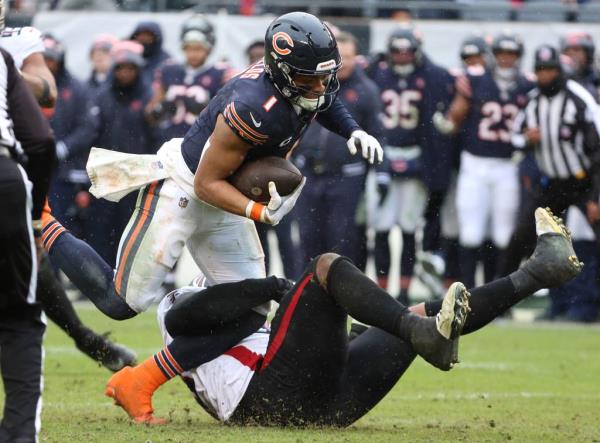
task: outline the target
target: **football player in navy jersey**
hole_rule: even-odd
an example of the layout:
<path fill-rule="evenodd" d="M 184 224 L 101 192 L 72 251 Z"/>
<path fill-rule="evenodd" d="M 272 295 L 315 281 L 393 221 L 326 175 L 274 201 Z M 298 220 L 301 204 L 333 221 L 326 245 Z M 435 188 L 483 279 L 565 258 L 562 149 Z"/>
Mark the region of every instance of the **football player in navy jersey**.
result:
<path fill-rule="evenodd" d="M 176 137 L 183 137 L 210 100 L 228 79 L 232 71 L 225 64 L 208 65 L 206 61 L 215 43 L 214 29 L 208 20 L 204 16 L 197 14 L 186 20 L 183 24 L 180 37 L 182 50 L 185 55 L 185 62 L 181 64 L 170 61 L 165 62 L 155 73 L 154 88 L 155 93 L 147 108 L 147 116 L 152 123 L 158 124 L 160 129 L 161 143 Z"/>
<path fill-rule="evenodd" d="M 560 46 L 561 52 L 570 58 L 574 66 L 572 78 L 590 90 L 597 102 L 599 98 L 600 78 L 600 74 L 594 65 L 595 44 L 590 34 L 582 31 L 570 31 L 560 38 Z"/>
<path fill-rule="evenodd" d="M 389 230 L 398 223 L 402 231 L 403 246 L 401 260 L 400 299 L 406 302 L 413 273 L 415 257 L 415 230 L 420 219 L 427 213 L 439 228 L 439 212 L 450 177 L 450 170 L 440 166 L 449 163 L 445 158 L 450 151 L 446 137 L 438 137 L 430 121 L 437 107 L 450 103 L 453 80 L 449 73 L 431 62 L 422 51 L 420 38 L 413 28 L 403 27 L 391 34 L 388 43 L 388 60 L 379 62 L 375 68 L 368 71 L 379 88 L 384 107 L 383 127 L 386 144 L 385 151 L 389 166 L 377 174 L 378 188 L 383 189 L 392 176 L 388 192 L 382 192 L 377 208 L 372 208 L 368 211 L 373 217 L 371 224 L 376 230 L 375 257 L 379 283 L 385 289 L 390 265 L 390 255 L 388 243 Z M 425 250 L 437 249 L 437 245 L 424 245 Z M 427 241 L 436 236 L 426 235 Z"/>
<path fill-rule="evenodd" d="M 514 229 L 519 202 L 519 185 L 517 165 L 511 159 L 513 152 L 511 134 L 514 118 L 526 102 L 526 95 L 534 86 L 531 80 L 520 73 L 519 62 L 523 52 L 523 45 L 517 36 L 502 32 L 494 38 L 491 48 L 494 60 L 491 69 L 476 65 L 467 68 L 466 75 L 458 78 L 456 83 L 457 93 L 446 116 L 438 112 L 434 117 L 434 123 L 442 133 L 453 133 L 462 128 L 462 149 L 457 191 L 457 207 L 459 224 L 460 258 L 462 279 L 467 287 L 473 287 L 478 254 L 489 228 L 492 242 L 500 250 L 506 248 Z"/>
<path fill-rule="evenodd" d="M 315 16 L 295 11 L 275 19 L 266 30 L 265 44 L 267 49 L 264 62 L 253 65 L 222 88 L 200 115 L 184 139 L 174 139 L 164 144 L 148 166 L 137 173 L 147 174 L 148 184 L 140 189 L 136 210 L 121 239 L 116 273 L 91 248 L 68 232 L 46 211 L 43 220 L 43 240 L 51 258 L 103 313 L 115 319 L 128 319 L 147 309 L 156 298 L 156 293 L 186 244 L 209 285 L 265 276 L 263 253 L 253 221 L 276 225 L 293 207 L 304 185 L 304 180 L 290 195 L 280 196 L 273 182 L 269 183 L 270 199 L 267 205 L 250 200 L 228 182 L 228 178 L 246 161 L 268 155 L 287 156 L 312 119 L 317 119 L 322 125 L 346 138 L 348 148 L 353 154 L 359 150 L 372 163 L 382 160 L 383 152 L 377 140 L 363 131 L 336 97 L 338 86 L 336 73 L 341 63 L 336 41 L 328 27 Z M 212 359 L 263 325 L 271 305 L 267 303 L 255 307 L 250 313 L 213 336 L 207 348 L 202 347 L 191 360 L 184 356 L 200 344 L 195 337 L 175 343 L 167 349 L 169 364 L 184 371 Z M 121 191 L 131 171 L 121 155 L 109 168 L 110 174 L 94 177 Z M 145 159 L 130 153 L 126 158 L 143 163 Z M 159 371 L 159 357 L 148 363 Z"/>

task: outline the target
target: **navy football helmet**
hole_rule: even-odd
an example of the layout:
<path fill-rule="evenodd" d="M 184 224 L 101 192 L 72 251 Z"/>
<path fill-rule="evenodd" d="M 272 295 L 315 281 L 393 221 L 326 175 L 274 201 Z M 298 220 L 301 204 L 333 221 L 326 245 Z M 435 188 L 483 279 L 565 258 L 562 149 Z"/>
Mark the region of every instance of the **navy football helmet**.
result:
<path fill-rule="evenodd" d="M 565 34 L 560 40 L 560 44 L 561 52 L 565 52 L 568 48 L 579 47 L 583 48 L 586 54 L 587 62 L 588 66 L 593 64 L 594 60 L 595 49 L 595 45 L 592 37 L 589 33 L 582 31 L 570 31 Z"/>
<path fill-rule="evenodd" d="M 460 56 L 463 60 L 469 57 L 474 56 L 485 56 L 488 51 L 488 46 L 484 38 L 480 36 L 472 36 L 467 38 L 461 43 L 460 52 Z"/>
<path fill-rule="evenodd" d="M 404 26 L 394 31 L 388 38 L 388 51 L 390 62 L 393 68 L 399 75 L 406 76 L 411 74 L 414 70 L 416 66 L 420 66 L 422 63 L 423 55 L 421 47 L 422 43 L 420 36 L 412 26 Z M 399 52 L 411 52 L 414 56 L 414 62 L 402 64 L 393 62 L 394 54 Z"/>
<path fill-rule="evenodd" d="M 214 30 L 214 28 L 204 15 L 200 14 L 195 14 L 183 22 L 180 37 L 182 45 L 189 42 L 198 42 L 210 49 L 212 49 L 216 40 Z"/>
<path fill-rule="evenodd" d="M 494 37 L 491 47 L 493 53 L 496 54 L 499 52 L 509 52 L 516 53 L 519 58 L 523 55 L 524 47 L 522 41 L 520 37 L 514 34 L 506 32 L 503 32 Z"/>
<path fill-rule="evenodd" d="M 265 55 L 264 59 L 265 69 L 271 80 L 280 92 L 293 103 L 308 111 L 323 111 L 331 105 L 339 89 L 339 84 L 336 74 L 342 63 L 335 38 L 326 24 L 311 14 L 300 12 L 293 12 L 281 16 L 273 21 L 268 27 L 265 37 Z M 310 92 L 294 84 L 294 76 L 298 74 L 312 76 L 329 76 L 325 91 L 315 99 L 304 98 L 302 94 Z"/>

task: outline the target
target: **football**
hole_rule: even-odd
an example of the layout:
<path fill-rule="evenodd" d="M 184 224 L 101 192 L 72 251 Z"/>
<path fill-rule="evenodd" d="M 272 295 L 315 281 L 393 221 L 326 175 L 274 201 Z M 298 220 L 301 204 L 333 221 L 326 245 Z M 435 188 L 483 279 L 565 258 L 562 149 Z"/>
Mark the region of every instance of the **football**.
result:
<path fill-rule="evenodd" d="M 281 196 L 285 196 L 291 194 L 300 183 L 302 179 L 302 174 L 291 162 L 281 157 L 269 156 L 250 161 L 242 165 L 229 179 L 230 183 L 243 194 L 247 197 L 255 201 L 266 205 L 270 199 L 268 184 L 271 180 L 275 183 L 278 191 Z"/>

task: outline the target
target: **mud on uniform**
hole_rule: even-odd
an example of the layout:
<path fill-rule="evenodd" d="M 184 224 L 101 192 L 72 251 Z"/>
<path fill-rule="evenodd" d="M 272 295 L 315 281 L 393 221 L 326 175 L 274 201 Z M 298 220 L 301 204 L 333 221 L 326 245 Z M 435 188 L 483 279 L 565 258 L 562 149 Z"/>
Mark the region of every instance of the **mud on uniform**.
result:
<path fill-rule="evenodd" d="M 169 172 L 169 178 L 150 184 L 140 190 L 135 211 L 121 238 L 116 272 L 114 280 L 116 292 L 137 312 L 144 311 L 151 304 L 167 273 L 174 266 L 185 244 L 210 285 L 249 278 L 265 276 L 264 254 L 252 220 L 221 210 L 199 200 L 194 191 L 194 174 L 205 150 L 210 149 L 208 139 L 214 130 L 218 116 L 222 115 L 225 121 L 240 138 L 251 145 L 245 161 L 272 155 L 285 157 L 305 131 L 311 121 L 315 118 L 325 127 L 347 138 L 359 127 L 340 101 L 335 100 L 327 110 L 319 113 L 302 111 L 294 107 L 279 92 L 265 73 L 263 63 L 259 62 L 228 82 L 210 102 L 183 139 L 174 139 L 164 144 L 157 154 L 162 164 Z M 259 312 L 268 313 L 267 305 Z"/>
<path fill-rule="evenodd" d="M 307 268 L 294 287 L 283 296 L 270 330 L 264 328 L 246 338 L 219 357 L 181 375 L 202 407 L 216 419 L 236 424 L 348 426 L 371 410 L 392 388 L 404 373 L 416 356 L 411 346 L 398 337 L 373 327 L 349 343 L 347 331 L 347 314 L 315 280 L 315 259 Z M 172 341 L 165 326 L 165 318 L 179 297 L 198 293 L 199 287 L 186 287 L 163 299 L 158 308 L 158 321 L 166 346 Z M 329 281 L 342 281 L 334 263 L 329 273 Z M 230 302 L 234 299 L 233 294 L 222 293 L 221 298 Z M 221 284 L 208 289 L 212 291 L 226 291 Z M 238 292 L 250 290 L 242 280 Z M 264 279 L 265 291 L 269 290 L 269 279 Z"/>

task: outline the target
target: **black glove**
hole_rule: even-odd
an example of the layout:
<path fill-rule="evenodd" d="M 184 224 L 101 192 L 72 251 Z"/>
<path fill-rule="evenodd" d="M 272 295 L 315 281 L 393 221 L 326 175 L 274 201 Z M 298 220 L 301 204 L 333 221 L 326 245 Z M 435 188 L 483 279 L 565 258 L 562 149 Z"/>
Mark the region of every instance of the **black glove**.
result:
<path fill-rule="evenodd" d="M 187 113 L 188 112 L 194 115 L 199 115 L 202 111 L 207 105 L 207 103 L 205 102 L 199 102 L 194 98 L 196 97 L 186 97 L 188 96 L 184 97 L 184 102 Z"/>
<path fill-rule="evenodd" d="M 153 107 L 149 114 L 153 120 L 158 121 L 169 119 L 174 116 L 177 110 L 176 102 L 164 100 Z"/>
<path fill-rule="evenodd" d="M 391 181 L 391 174 L 387 172 L 376 172 L 376 179 L 378 198 L 378 206 L 381 207 L 386 198 L 388 194 Z"/>

